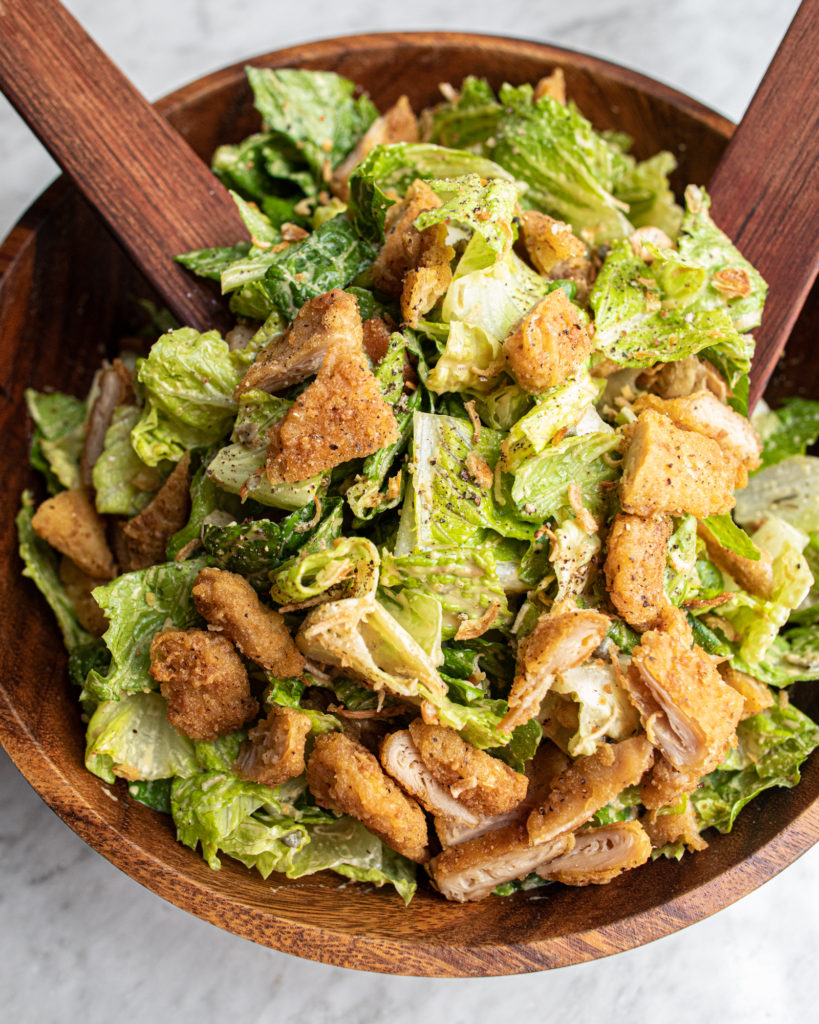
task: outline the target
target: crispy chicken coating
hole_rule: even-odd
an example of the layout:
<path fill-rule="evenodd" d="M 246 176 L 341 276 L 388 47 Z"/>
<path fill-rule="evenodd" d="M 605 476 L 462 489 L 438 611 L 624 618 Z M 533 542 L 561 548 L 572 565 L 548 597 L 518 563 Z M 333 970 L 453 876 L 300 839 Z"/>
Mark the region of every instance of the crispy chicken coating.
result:
<path fill-rule="evenodd" d="M 385 113 L 376 119 L 359 141 L 354 149 L 334 171 L 331 180 L 331 191 L 345 202 L 349 200 L 349 178 L 355 168 L 371 151 L 376 145 L 389 145 L 401 142 L 418 142 L 418 121 L 406 95 L 402 95 Z"/>
<path fill-rule="evenodd" d="M 751 717 L 774 705 L 774 695 L 767 685 L 754 677 L 738 670 L 726 662 L 719 666 L 719 670 L 724 681 L 741 695 L 744 701 L 741 719 Z"/>
<path fill-rule="evenodd" d="M 756 561 L 745 557 L 722 546 L 704 523 L 700 522 L 696 525 L 698 534 L 704 541 L 709 559 L 738 583 L 742 589 L 767 600 L 773 596 L 773 566 L 770 554 L 766 551 L 760 549 L 760 558 Z"/>
<path fill-rule="evenodd" d="M 556 288 L 537 303 L 517 324 L 504 341 L 503 350 L 506 362 L 521 388 L 532 393 L 542 393 L 562 383 L 576 372 L 592 351 L 593 341 L 581 319 L 579 311 L 572 303 L 561 288 Z"/>
<path fill-rule="evenodd" d="M 186 631 L 172 630 L 157 634 L 152 641 L 150 649 L 150 674 L 161 683 L 160 689 L 168 704 L 167 716 L 172 725 L 191 738 L 197 740 L 211 740 L 240 728 L 258 714 L 258 702 L 251 695 L 246 670 L 228 638 L 201 630 L 191 629 Z"/>
<path fill-rule="evenodd" d="M 407 271 L 419 265 L 423 243 L 421 231 L 414 227 L 414 222 L 421 213 L 442 206 L 442 201 L 426 183 L 417 178 L 407 190 L 405 197 L 387 211 L 385 224 L 386 234 L 385 241 L 372 267 L 373 281 L 376 288 L 397 298 L 401 296 L 404 277 Z"/>
<path fill-rule="evenodd" d="M 634 408 L 637 413 L 650 408 L 668 417 L 678 427 L 701 434 L 716 441 L 722 451 L 732 456 L 740 466 L 735 486 L 739 488 L 746 486 L 749 472 L 760 466 L 761 443 L 756 432 L 747 418 L 742 416 L 718 399 L 710 390 L 703 389 L 686 396 L 665 400 L 651 394 L 641 395 L 634 403 Z"/>
<path fill-rule="evenodd" d="M 390 331 L 382 318 L 374 317 L 364 321 L 362 326 L 363 334 L 363 347 L 364 351 L 375 367 L 384 357 L 389 346 Z"/>
<path fill-rule="evenodd" d="M 409 725 L 409 731 L 424 763 L 436 779 L 458 800 L 471 811 L 482 817 L 505 813 L 520 803 L 526 796 L 528 781 L 526 776 L 516 772 L 502 761 L 476 748 L 462 739 L 454 729 L 426 724 L 419 718 Z"/>
<path fill-rule="evenodd" d="M 632 429 L 630 442 L 625 456 L 619 494 L 623 511 L 640 516 L 693 514 L 698 518 L 729 512 L 735 503 L 733 492 L 736 478 L 737 462 L 732 456 L 723 454 L 717 442 L 700 434 L 676 427 L 671 420 L 652 409 L 642 412 Z"/>
<path fill-rule="evenodd" d="M 667 601 L 664 590 L 664 574 L 667 558 L 667 546 L 673 530 L 671 517 L 663 515 L 645 517 L 617 514 L 612 522 L 607 539 L 607 555 L 605 563 L 605 574 L 610 598 L 616 609 L 628 624 L 641 632 L 653 626 Z"/>
<path fill-rule="evenodd" d="M 677 805 L 683 796 L 694 791 L 699 783 L 700 775 L 698 771 L 679 771 L 670 764 L 663 755 L 658 752 L 653 767 L 641 784 L 640 798 L 645 807 L 651 810 Z"/>
<path fill-rule="evenodd" d="M 87 575 L 102 580 L 111 580 L 116 574 L 116 567 L 105 537 L 104 524 L 85 490 L 63 490 L 42 503 L 35 512 L 32 521 L 32 527 L 39 536 L 57 550 L 68 557 Z"/>
<path fill-rule="evenodd" d="M 190 513 L 190 453 L 186 452 L 152 500 L 139 514 L 119 526 L 116 547 L 118 557 L 123 571 L 133 571 L 166 561 L 166 546 L 169 539 L 186 524 Z"/>
<path fill-rule="evenodd" d="M 429 868 L 433 884 L 447 899 L 460 902 L 479 900 L 491 894 L 496 886 L 518 879 L 522 879 L 534 872 L 542 875 L 549 862 L 572 848 L 575 837 L 569 832 L 539 846 L 531 845 L 526 828 L 523 824 L 516 822 L 461 843 L 446 850 L 430 861 Z"/>
<path fill-rule="evenodd" d="M 420 233 L 420 243 L 417 264 L 406 271 L 403 282 L 400 305 L 403 320 L 411 327 L 415 326 L 420 318 L 431 309 L 447 290 L 452 281 L 451 262 L 455 255 L 455 250 L 446 244 L 447 232 L 446 224 L 441 223 L 429 226 Z"/>
<path fill-rule="evenodd" d="M 520 642 L 515 676 L 508 699 L 509 710 L 502 723 L 502 728 L 508 730 L 525 723 L 537 715 L 542 701 L 551 686 L 557 672 L 566 670 L 582 663 L 602 641 L 610 622 L 608 616 L 591 609 L 570 609 L 541 616 L 532 632 Z"/>
<path fill-rule="evenodd" d="M 578 301 L 585 301 L 594 276 L 593 264 L 587 256 L 586 245 L 572 231 L 570 225 L 552 218 L 538 211 L 530 210 L 522 212 L 520 219 L 521 236 L 529 258 L 538 272 L 552 280 L 571 280 L 578 286 Z"/>
<path fill-rule="evenodd" d="M 233 767 L 237 774 L 245 780 L 274 787 L 305 772 L 305 748 L 306 738 L 311 728 L 311 718 L 297 709 L 289 707 L 274 707 L 248 734 L 248 740 L 243 745 Z"/>
<path fill-rule="evenodd" d="M 541 805 L 533 810 L 527 820 L 528 833 L 533 843 L 546 842 L 566 832 L 573 832 L 628 787 L 637 784 L 651 765 L 655 754 L 646 736 L 641 735 L 613 744 L 602 744 L 592 755 L 581 757 L 568 766 L 556 779 L 551 790 Z"/>
<path fill-rule="evenodd" d="M 59 572 L 60 580 L 71 603 L 78 620 L 82 626 L 95 636 L 102 636 L 108 627 L 108 621 L 105 615 L 91 594 L 92 590 L 106 583 L 106 579 L 92 578 L 67 557 L 63 556 L 60 562 Z"/>
<path fill-rule="evenodd" d="M 642 818 L 642 824 L 650 838 L 652 847 L 658 849 L 668 844 L 683 843 L 689 851 L 694 852 L 707 848 L 708 844 L 700 835 L 697 820 L 691 803 L 688 801 L 682 813 L 648 814 Z"/>
<path fill-rule="evenodd" d="M 405 794 L 395 782 L 384 773 L 377 759 L 358 743 L 340 733 L 328 733 L 318 737 L 307 764 L 307 783 L 317 802 L 325 808 L 353 816 L 396 851 L 420 863 L 428 857 L 428 836 L 425 816 L 417 802 Z"/>
<path fill-rule="evenodd" d="M 255 388 L 270 392 L 279 391 L 298 383 L 318 372 L 329 349 L 335 345 L 348 349 L 352 353 L 360 352 L 363 342 L 363 328 L 355 296 L 340 289 L 334 289 L 305 303 L 299 311 L 289 329 L 271 341 L 248 369 L 236 389 L 235 397 Z"/>
<path fill-rule="evenodd" d="M 320 472 L 356 458 L 362 458 L 398 440 L 399 433 L 392 407 L 384 400 L 375 377 L 367 365 L 363 352 L 353 353 L 337 343 L 328 352 L 316 378 L 296 400 L 284 417 L 271 430 L 266 464 L 267 476 L 272 484 L 304 480 Z"/>
<path fill-rule="evenodd" d="M 551 861 L 542 876 L 567 885 L 580 886 L 591 884 L 606 884 L 623 872 L 639 866 L 646 862 L 651 854 L 652 844 L 648 834 L 638 821 L 623 821 L 595 828 L 584 829 L 575 833 L 575 844 L 570 851 Z"/>
<path fill-rule="evenodd" d="M 211 629 L 222 633 L 232 641 L 241 653 L 281 679 L 300 676 L 305 667 L 304 658 L 297 648 L 280 613 L 263 605 L 251 585 L 241 575 L 218 569 L 206 567 L 200 571 L 192 591 L 192 596 L 196 607 Z"/>

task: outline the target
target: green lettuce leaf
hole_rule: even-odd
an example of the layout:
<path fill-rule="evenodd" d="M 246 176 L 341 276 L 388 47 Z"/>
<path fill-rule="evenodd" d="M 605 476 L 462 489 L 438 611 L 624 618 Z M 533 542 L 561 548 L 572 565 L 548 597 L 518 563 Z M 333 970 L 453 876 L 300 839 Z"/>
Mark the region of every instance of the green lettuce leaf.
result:
<path fill-rule="evenodd" d="M 792 456 L 803 455 L 819 438 L 819 401 L 801 398 L 791 398 L 785 400 L 775 412 L 769 410 L 766 414 L 767 428 L 764 432 L 760 431 L 763 441 L 762 458 L 762 468 L 774 465 Z M 755 413 L 753 424 L 757 425 L 757 414 Z"/>
<path fill-rule="evenodd" d="M 709 531 L 720 545 L 736 553 L 745 558 L 757 561 L 760 557 L 759 550 L 745 531 L 735 524 L 730 514 L 708 516 L 703 520 Z"/>
<path fill-rule="evenodd" d="M 360 597 L 373 591 L 377 584 L 380 559 L 375 545 L 363 536 L 337 538 L 332 545 L 317 551 L 305 550 L 277 567 L 270 575 L 270 596 L 278 604 L 288 604 L 319 599 L 323 601 L 336 600 L 346 597 Z"/>
<path fill-rule="evenodd" d="M 87 406 L 86 402 L 61 392 L 43 393 L 28 387 L 24 392 L 27 408 L 35 426 L 35 433 L 32 444 L 31 459 L 33 467 L 44 473 L 51 494 L 62 488 L 76 488 L 81 486 L 80 465 L 85 436 L 84 427 Z"/>
<path fill-rule="evenodd" d="M 442 205 L 435 209 L 424 211 L 414 222 L 419 231 L 438 223 L 451 224 L 472 232 L 473 239 L 481 239 L 487 265 L 491 265 L 501 255 L 510 249 L 517 236 L 517 230 L 514 221 L 519 191 L 514 183 L 500 179 L 490 179 L 486 182 L 479 174 L 473 174 L 445 179 L 432 179 L 427 183 L 442 201 Z"/>
<path fill-rule="evenodd" d="M 104 449 L 93 466 L 92 475 L 97 512 L 132 517 L 145 508 L 162 482 L 162 475 L 156 467 L 146 466 L 136 453 L 131 443 L 131 432 L 141 418 L 140 410 L 136 406 L 127 405 L 116 408 L 105 436 Z"/>
<path fill-rule="evenodd" d="M 162 813 L 171 815 L 171 791 L 173 778 L 150 781 L 139 780 L 128 783 L 128 792 L 132 799 Z"/>
<path fill-rule="evenodd" d="M 429 132 L 429 141 L 442 146 L 465 149 L 475 146 L 479 148 L 493 136 L 497 128 L 503 109 L 497 100 L 491 87 L 486 80 L 468 76 L 462 83 L 459 91 L 453 99 L 439 105 L 432 110 Z"/>
<path fill-rule="evenodd" d="M 747 487 L 737 493 L 737 502 L 733 516 L 740 525 L 750 528 L 758 526 L 771 516 L 777 516 L 796 528 L 809 533 L 819 531 L 819 505 L 816 501 L 816 495 L 819 491 L 819 458 L 811 456 L 791 456 L 761 470 L 752 477 Z"/>
<path fill-rule="evenodd" d="M 495 430 L 508 431 L 530 410 L 534 402 L 534 397 L 503 376 L 490 392 L 476 398 L 476 409 L 483 424 Z"/>
<path fill-rule="evenodd" d="M 434 393 L 459 392 L 474 396 L 485 395 L 495 387 L 498 376 L 503 370 L 502 347 L 501 342 L 480 327 L 454 320 L 449 327 L 445 348 L 435 366 L 430 373 L 425 385 Z"/>
<path fill-rule="evenodd" d="M 573 758 L 592 755 L 600 744 L 608 739 L 619 741 L 635 733 L 639 726 L 639 716 L 618 682 L 612 664 L 601 663 L 578 666 L 559 673 L 549 689 L 543 704 L 544 731 L 566 752 Z M 576 728 L 564 723 L 576 718 Z"/>
<path fill-rule="evenodd" d="M 628 204 L 628 216 L 634 227 L 655 226 L 664 231 L 672 240 L 677 237 L 684 213 L 676 201 L 668 178 L 677 166 L 676 158 L 668 151 L 662 151 L 643 161 L 632 162 L 633 158 L 627 156 L 628 168 L 614 188 L 615 198 Z"/>

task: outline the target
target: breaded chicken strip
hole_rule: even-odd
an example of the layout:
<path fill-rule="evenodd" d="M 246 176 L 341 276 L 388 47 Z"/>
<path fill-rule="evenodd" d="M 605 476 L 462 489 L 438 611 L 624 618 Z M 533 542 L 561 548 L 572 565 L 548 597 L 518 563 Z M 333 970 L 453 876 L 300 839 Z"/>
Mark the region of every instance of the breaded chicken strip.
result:
<path fill-rule="evenodd" d="M 328 352 L 316 378 L 296 400 L 284 417 L 271 429 L 266 465 L 268 479 L 273 484 L 303 480 L 355 458 L 362 458 L 398 441 L 399 432 L 392 407 L 384 400 L 375 377 L 367 365 L 363 353 L 352 354 L 346 347 L 336 344 Z"/>
<path fill-rule="evenodd" d="M 376 288 L 397 298 L 401 296 L 404 277 L 407 271 L 419 265 L 423 243 L 422 234 L 413 224 L 421 213 L 442 206 L 442 201 L 432 189 L 420 179 L 416 179 L 409 187 L 404 198 L 392 206 L 387 212 L 385 222 L 386 238 L 372 268 L 373 282 Z"/>
<path fill-rule="evenodd" d="M 534 872 L 542 875 L 551 860 L 569 851 L 574 843 L 574 835 L 568 833 L 537 846 L 531 845 L 525 825 L 513 823 L 447 849 L 429 862 L 429 869 L 434 885 L 447 899 L 460 902 L 479 900 L 491 894 L 496 886 L 518 879 L 522 879 Z"/>
<path fill-rule="evenodd" d="M 78 620 L 82 626 L 95 636 L 102 636 L 108 627 L 108 621 L 103 611 L 91 595 L 91 591 L 97 587 L 105 584 L 107 580 L 92 577 L 79 568 L 72 560 L 63 555 L 60 563 L 59 572 L 60 580 L 71 603 Z"/>
<path fill-rule="evenodd" d="M 568 299 L 562 288 L 556 288 L 537 303 L 515 326 L 503 343 L 503 352 L 507 365 L 522 389 L 535 394 L 542 393 L 562 383 L 576 372 L 589 356 L 593 347 L 593 341 L 581 319 L 579 309 Z"/>
<path fill-rule="evenodd" d="M 733 457 L 722 452 L 717 442 L 698 433 L 679 429 L 666 417 L 649 408 L 641 414 L 631 430 L 630 442 L 625 456 L 619 494 L 623 511 L 634 515 L 651 516 L 659 514 L 682 515 L 689 513 L 699 518 L 729 512 L 735 503 L 733 494 L 738 464 Z"/>
<path fill-rule="evenodd" d="M 572 231 L 570 225 L 554 219 L 539 211 L 529 210 L 522 212 L 520 219 L 521 236 L 530 260 L 539 273 L 553 280 L 561 279 L 574 281 L 578 288 L 578 300 L 583 302 L 587 296 L 594 274 L 592 263 L 588 258 L 586 246 Z"/>
<path fill-rule="evenodd" d="M 304 658 L 297 648 L 280 613 L 263 605 L 250 584 L 241 575 L 218 569 L 206 567 L 200 571 L 192 591 L 192 595 L 196 608 L 212 629 L 225 634 L 244 655 L 281 679 L 300 676 L 304 669 Z"/>
<path fill-rule="evenodd" d="M 632 406 L 638 414 L 646 409 L 652 409 L 666 416 L 682 429 L 692 431 L 715 440 L 723 451 L 733 456 L 741 467 L 735 485 L 738 489 L 747 485 L 748 473 L 760 465 L 761 442 L 749 420 L 718 399 L 710 390 L 703 389 L 687 396 L 664 400 L 652 394 L 640 395 Z"/>
<path fill-rule="evenodd" d="M 704 541 L 709 559 L 715 563 L 719 569 L 731 576 L 743 589 L 768 601 L 773 596 L 773 568 L 771 556 L 768 552 L 760 549 L 760 558 L 755 561 L 722 546 L 703 522 L 697 522 L 697 535 Z"/>
<path fill-rule="evenodd" d="M 235 398 L 249 390 L 256 388 L 273 393 L 294 385 L 317 373 L 330 346 L 338 345 L 356 353 L 361 351 L 363 340 L 363 328 L 355 296 L 340 289 L 334 289 L 305 303 L 299 311 L 289 329 L 272 340 L 248 369 L 235 391 Z"/>
<path fill-rule="evenodd" d="M 407 270 L 403 282 L 400 302 L 402 318 L 411 327 L 416 326 L 419 319 L 432 308 L 448 289 L 452 281 L 451 262 L 455 255 L 455 250 L 446 243 L 447 235 L 447 225 L 442 223 L 429 226 L 420 233 L 420 242 L 417 263 Z"/>
<path fill-rule="evenodd" d="M 579 758 L 571 764 L 555 779 L 551 790 L 541 805 L 531 812 L 527 820 L 528 833 L 533 843 L 546 842 L 566 832 L 573 832 L 590 819 L 596 812 L 616 798 L 627 787 L 637 784 L 652 764 L 654 752 L 647 738 L 641 735 L 613 744 L 603 744 L 591 755 Z"/>
<path fill-rule="evenodd" d="M 104 524 L 85 490 L 63 490 L 42 503 L 35 512 L 32 521 L 32 527 L 39 536 L 57 550 L 68 557 L 87 575 L 102 580 L 111 580 L 116 574 L 116 567 L 105 537 Z"/>
<path fill-rule="evenodd" d="M 689 851 L 694 852 L 707 848 L 708 844 L 700 835 L 697 820 L 692 806 L 689 800 L 681 813 L 649 814 L 642 817 L 642 824 L 650 838 L 652 847 L 659 849 L 668 844 L 684 843 Z"/>
<path fill-rule="evenodd" d="M 409 725 L 409 731 L 424 763 L 434 776 L 457 800 L 474 813 L 482 817 L 505 813 L 515 807 L 525 798 L 528 786 L 528 777 L 516 772 L 504 762 L 476 748 L 462 739 L 454 729 L 426 724 L 419 718 Z"/>
<path fill-rule="evenodd" d="M 575 844 L 569 852 L 551 861 L 543 872 L 543 876 L 566 885 L 579 886 L 591 884 L 606 884 L 623 872 L 639 866 L 646 862 L 651 855 L 652 843 L 645 829 L 636 821 L 623 821 L 595 828 L 584 829 L 575 833 Z"/>
<path fill-rule="evenodd" d="M 239 656 L 227 638 L 201 630 L 191 629 L 186 631 L 172 630 L 157 634 L 152 641 L 150 651 L 150 674 L 161 683 L 160 689 L 168 704 L 168 719 L 178 730 L 195 740 L 211 740 L 240 728 L 258 714 L 258 702 L 251 696 L 247 674 Z"/>
<path fill-rule="evenodd" d="M 735 738 L 735 728 L 742 714 L 744 702 L 740 694 L 724 682 L 711 659 L 702 648 L 693 645 L 678 631 L 655 629 L 643 634 L 640 645 L 632 651 L 632 663 L 622 682 L 640 713 L 642 723 L 650 740 L 678 771 L 703 775 L 716 767 Z"/>
<path fill-rule="evenodd" d="M 508 699 L 509 709 L 501 724 L 502 729 L 509 731 L 536 716 L 557 672 L 566 670 L 582 663 L 602 641 L 610 622 L 608 616 L 591 609 L 571 609 L 542 615 L 531 633 L 521 641 L 518 651 L 516 673 Z"/>
<path fill-rule="evenodd" d="M 166 561 L 166 546 L 169 539 L 187 523 L 190 512 L 190 453 L 186 452 L 177 464 L 163 485 L 147 506 L 137 515 L 118 527 L 116 550 L 123 571 L 134 571 Z"/>
<path fill-rule="evenodd" d="M 629 625 L 642 632 L 654 625 L 667 600 L 664 589 L 664 572 L 666 567 L 668 542 L 673 530 L 671 517 L 663 515 L 645 517 L 617 514 L 614 518 L 608 534 L 605 573 L 610 598 L 616 609 Z"/>
<path fill-rule="evenodd" d="M 417 802 L 403 793 L 399 786 L 384 773 L 376 758 L 360 744 L 339 733 L 328 733 L 318 737 L 307 764 L 307 783 L 318 804 L 333 811 L 348 814 L 362 822 L 369 830 L 398 852 L 418 862 L 426 861 L 428 840 L 426 818 Z"/>
<path fill-rule="evenodd" d="M 720 673 L 725 682 L 739 693 L 743 699 L 743 707 L 741 719 L 751 717 L 774 705 L 774 695 L 767 685 L 754 677 L 738 670 L 726 662 L 719 666 Z"/>
<path fill-rule="evenodd" d="M 640 800 L 648 810 L 657 810 L 664 807 L 677 805 L 683 797 L 696 789 L 701 776 L 698 771 L 679 771 L 670 764 L 668 760 L 658 752 L 653 767 L 641 784 Z"/>
<path fill-rule="evenodd" d="M 374 121 L 352 151 L 333 172 L 331 183 L 331 191 L 345 202 L 349 201 L 349 178 L 355 168 L 371 151 L 376 145 L 390 145 L 401 142 L 418 142 L 418 122 L 406 95 L 402 95 L 392 107 Z"/>
<path fill-rule="evenodd" d="M 305 772 L 305 742 L 311 727 L 311 718 L 297 709 L 288 707 L 274 707 L 248 734 L 248 740 L 243 745 L 233 767 L 235 772 L 243 779 L 274 787 Z"/>

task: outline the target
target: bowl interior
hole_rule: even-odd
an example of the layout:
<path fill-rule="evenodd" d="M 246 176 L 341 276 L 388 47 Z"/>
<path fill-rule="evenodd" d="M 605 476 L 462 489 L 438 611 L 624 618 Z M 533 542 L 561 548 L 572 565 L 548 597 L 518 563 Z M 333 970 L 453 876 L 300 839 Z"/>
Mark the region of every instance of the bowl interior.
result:
<path fill-rule="evenodd" d="M 789 863 L 819 837 L 819 757 L 811 758 L 799 788 L 766 794 L 746 808 L 730 836 L 715 836 L 708 850 L 678 863 L 660 860 L 603 887 L 559 888 L 463 906 L 448 904 L 423 886 L 408 910 L 392 892 L 342 884 L 336 876 L 322 875 L 292 882 L 275 875 L 267 882 L 226 858 L 218 874 L 175 840 L 170 820 L 129 799 L 121 782 L 111 791 L 83 769 L 83 729 L 56 625 L 31 583 L 21 578 L 12 519 L 22 490 L 34 482 L 27 461 L 29 430 L 22 393 L 27 386 L 83 393 L 96 366 L 134 326 L 134 297 L 152 297 L 149 288 L 78 193 L 62 179 L 36 203 L 0 248 L 0 425 L 7 514 L 0 525 L 0 738 L 30 783 L 79 835 L 134 878 L 185 909 L 245 937 L 294 954 L 346 966 L 402 974 L 447 975 L 509 974 L 580 962 L 634 946 L 677 929 L 729 904 Z M 582 55 L 517 40 L 450 34 L 360 36 L 311 44 L 253 59 L 256 65 L 333 69 L 356 80 L 384 108 L 405 92 L 417 109 L 436 100 L 440 81 L 458 82 L 469 73 L 485 76 L 491 83 L 535 81 L 558 65 L 564 69 L 569 94 L 597 127 L 622 129 L 632 136 L 638 157 L 666 147 L 679 159 L 674 183 L 707 182 L 731 131 L 729 122 L 691 100 L 637 74 Z M 220 142 L 236 141 L 259 127 L 241 65 L 183 87 L 158 106 L 205 160 Z M 819 394 L 806 331 L 816 306 L 813 296 L 772 387 L 776 393 Z M 816 717 L 819 700 L 803 692 L 797 701 Z"/>

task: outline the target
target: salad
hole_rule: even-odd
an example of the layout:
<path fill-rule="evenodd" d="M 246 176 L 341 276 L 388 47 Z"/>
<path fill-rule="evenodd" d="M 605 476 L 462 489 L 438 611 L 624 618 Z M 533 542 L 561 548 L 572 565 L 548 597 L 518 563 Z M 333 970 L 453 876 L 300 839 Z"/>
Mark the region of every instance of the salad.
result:
<path fill-rule="evenodd" d="M 87 730 L 86 767 L 108 785 L 123 778 L 132 798 L 171 816 L 178 838 L 217 869 L 226 855 L 262 873 L 298 878 L 327 868 L 358 882 L 392 886 L 409 903 L 420 865 L 443 897 L 461 902 L 553 883 L 600 884 L 653 858 L 703 850 L 711 828 L 727 833 L 745 804 L 767 788 L 797 784 L 800 765 L 819 744 L 818 726 L 788 700 L 790 685 L 819 678 L 819 459 L 805 453 L 819 434 L 819 403 L 796 399 L 748 418 L 748 376 L 766 283 L 711 220 L 707 192 L 689 185 L 681 208 L 669 184 L 671 153 L 635 160 L 624 135 L 597 131 L 567 97 L 561 71 L 533 85 L 491 87 L 471 77 L 418 117 L 404 96 L 383 115 L 345 79 L 329 72 L 248 68 L 261 130 L 215 152 L 212 167 L 233 195 L 250 237 L 177 257 L 191 272 L 219 281 L 237 321 L 229 335 L 195 331 L 154 310 L 153 345 L 102 364 L 86 397 L 28 390 L 33 466 L 42 473 L 49 498 L 24 493 L 17 523 L 24 570 L 49 601 L 63 635 Z"/>

